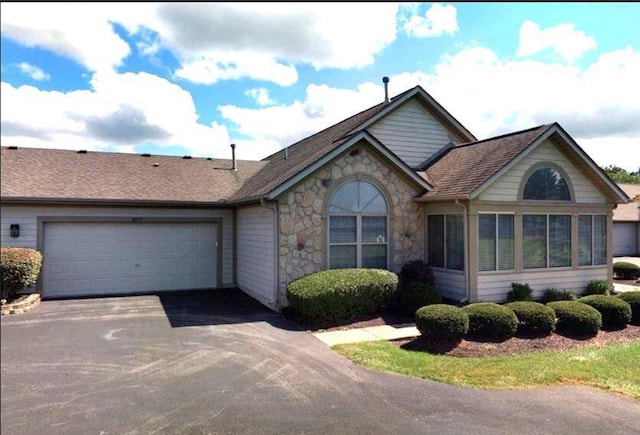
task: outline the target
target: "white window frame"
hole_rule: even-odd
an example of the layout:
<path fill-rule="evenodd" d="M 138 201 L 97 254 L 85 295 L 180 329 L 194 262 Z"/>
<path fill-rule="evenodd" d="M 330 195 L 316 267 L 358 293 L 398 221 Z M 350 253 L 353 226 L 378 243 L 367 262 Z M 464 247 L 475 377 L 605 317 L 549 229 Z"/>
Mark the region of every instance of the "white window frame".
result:
<path fill-rule="evenodd" d="M 326 225 L 327 231 L 326 235 L 327 245 L 326 259 L 327 269 L 332 269 L 331 260 L 331 246 L 356 246 L 356 268 L 363 268 L 362 264 L 363 256 L 362 257 L 363 246 L 385 246 L 385 256 L 386 260 L 385 269 L 389 270 L 390 254 L 390 248 L 389 237 L 390 229 L 389 202 L 381 189 L 373 182 L 367 179 L 362 179 L 356 178 L 343 183 L 333 192 L 334 194 L 341 188 L 350 183 L 365 182 L 370 184 L 377 189 L 379 193 L 385 202 L 387 213 L 364 213 L 344 212 L 342 213 L 330 212 L 331 202 L 333 198 L 333 194 L 329 198 L 327 205 L 327 221 Z M 331 243 L 331 217 L 356 217 L 356 241 L 345 243 Z M 385 217 L 386 233 L 383 241 L 375 243 L 371 242 L 363 242 L 362 237 L 362 217 Z"/>
<path fill-rule="evenodd" d="M 573 242 L 572 238 L 573 228 L 573 220 L 571 214 L 561 213 L 522 213 L 522 246 L 520 256 L 521 254 L 522 266 L 523 270 L 531 271 L 540 270 L 558 270 L 572 267 L 573 249 Z M 525 216 L 545 216 L 545 248 L 546 250 L 545 267 L 525 267 L 525 254 L 524 252 L 525 246 L 524 240 L 525 240 L 524 220 Z M 550 230 L 549 219 L 550 216 L 560 216 L 569 217 L 569 243 L 570 247 L 569 264 L 562 266 L 550 266 L 550 245 L 549 228 Z"/>
<path fill-rule="evenodd" d="M 583 267 L 603 266 L 608 264 L 607 243 L 607 232 L 608 220 L 606 214 L 598 213 L 584 213 L 578 215 L 578 267 Z M 591 264 L 580 264 L 579 249 L 580 251 L 580 227 L 579 223 L 581 217 L 590 217 L 591 225 L 591 243 L 590 247 L 591 257 Z M 603 244 L 605 252 L 604 259 L 604 263 L 595 263 L 595 248 L 596 244 L 595 231 L 595 217 L 600 217 L 604 219 L 605 223 L 605 227 Z"/>
<path fill-rule="evenodd" d="M 431 267 L 451 271 L 460 272 L 464 272 L 466 267 L 465 256 L 465 245 L 464 241 L 466 236 L 465 231 L 465 224 L 464 222 L 465 218 L 463 213 L 430 213 L 426 215 L 426 237 L 428 245 L 427 252 L 427 260 Z M 462 238 L 463 242 L 462 247 L 462 253 L 461 253 L 463 260 L 461 269 L 449 268 L 447 251 L 448 247 L 447 240 L 447 216 L 457 216 L 462 217 Z M 443 248 L 443 266 L 436 266 L 431 263 L 431 259 L 429 257 L 430 244 L 431 240 L 429 240 L 429 216 L 443 216 L 443 222 L 442 244 Z"/>
<path fill-rule="evenodd" d="M 502 273 L 515 271 L 515 258 L 516 254 L 515 233 L 515 228 L 516 224 L 515 213 L 511 212 L 479 212 L 477 222 L 478 228 L 477 232 L 478 236 L 477 247 L 478 245 L 477 253 L 478 273 Z M 493 269 L 482 270 L 480 266 L 480 218 L 483 215 L 494 216 L 495 230 L 495 237 L 494 241 L 495 245 L 495 268 Z M 512 228 L 513 232 L 511 242 L 512 240 L 512 259 L 511 257 L 512 267 L 509 269 L 500 269 L 499 264 L 500 255 L 499 240 L 499 216 L 506 215 L 512 217 Z"/>

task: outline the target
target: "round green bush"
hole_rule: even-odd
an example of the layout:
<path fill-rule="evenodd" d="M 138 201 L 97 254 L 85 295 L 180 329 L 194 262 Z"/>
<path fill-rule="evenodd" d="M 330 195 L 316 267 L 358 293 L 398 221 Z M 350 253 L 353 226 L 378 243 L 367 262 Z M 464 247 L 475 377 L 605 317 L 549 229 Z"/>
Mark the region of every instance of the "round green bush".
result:
<path fill-rule="evenodd" d="M 599 311 L 589 305 L 576 301 L 557 301 L 546 304 L 554 310 L 557 321 L 556 326 L 556 331 L 562 333 L 577 336 L 592 336 L 596 335 L 602 326 L 602 317 Z"/>
<path fill-rule="evenodd" d="M 640 291 L 631 291 L 627 292 L 624 292 L 617 295 L 618 298 L 628 303 L 630 306 L 632 313 L 632 317 L 630 323 L 636 325 L 640 325 Z"/>
<path fill-rule="evenodd" d="M 394 298 L 397 290 L 398 277 L 395 273 L 380 269 L 337 269 L 318 272 L 300 278 L 289 283 L 286 289 L 286 293 L 289 304 L 288 310 L 305 321 L 314 322 L 328 322 L 339 323 L 347 320 L 357 315 L 364 315 L 379 311 Z"/>
<path fill-rule="evenodd" d="M 467 334 L 469 327 L 469 318 L 466 312 L 462 309 L 453 305 L 441 304 L 434 304 L 419 308 L 415 314 L 415 319 L 416 327 L 425 338 L 438 341 L 459 341 Z"/>
<path fill-rule="evenodd" d="M 555 331 L 556 323 L 555 312 L 549 307 L 539 302 L 527 301 L 518 301 L 505 304 L 505 306 L 513 310 L 518 320 L 518 327 L 517 332 L 522 334 L 543 335 L 548 335 Z"/>
<path fill-rule="evenodd" d="M 505 340 L 513 336 L 517 330 L 518 324 L 518 320 L 513 310 L 505 306 L 490 302 L 480 302 L 471 304 L 463 307 L 469 318 L 469 335 L 478 338 L 498 340 Z"/>
<path fill-rule="evenodd" d="M 424 306 L 441 303 L 442 301 L 441 297 L 437 294 L 435 287 L 422 282 L 413 282 L 399 285 L 397 293 L 398 299 L 403 309 L 412 314 L 415 314 L 416 310 Z"/>
<path fill-rule="evenodd" d="M 609 329 L 620 329 L 625 328 L 627 324 L 631 321 L 632 315 L 630 304 L 623 300 L 613 296 L 603 295 L 590 295 L 578 299 L 579 302 L 589 305 L 599 311 L 602 317 L 602 328 Z"/>
<path fill-rule="evenodd" d="M 606 280 L 592 280 L 588 282 L 588 283 L 582 295 L 584 296 L 596 294 L 606 295 L 610 294 L 611 287 L 610 283 Z"/>
<path fill-rule="evenodd" d="M 613 265 L 613 272 L 617 279 L 626 280 L 637 280 L 640 276 L 640 266 L 630 262 L 622 262 L 615 262 Z"/>
<path fill-rule="evenodd" d="M 0 249 L 1 295 L 3 299 L 8 299 L 14 296 L 36 282 L 40 273 L 42 262 L 42 254 L 38 251 L 33 249 L 17 247 L 8 247 Z"/>

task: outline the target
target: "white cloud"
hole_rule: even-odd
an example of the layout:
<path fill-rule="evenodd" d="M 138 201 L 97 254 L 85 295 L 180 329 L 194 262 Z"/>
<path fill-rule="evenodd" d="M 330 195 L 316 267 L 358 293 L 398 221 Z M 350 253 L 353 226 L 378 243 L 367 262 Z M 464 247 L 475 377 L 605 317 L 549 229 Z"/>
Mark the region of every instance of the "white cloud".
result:
<path fill-rule="evenodd" d="M 16 65 L 16 67 L 23 73 L 27 75 L 36 81 L 40 81 L 47 80 L 50 78 L 49 74 L 45 73 L 42 69 L 38 67 L 25 62 Z"/>
<path fill-rule="evenodd" d="M 1 7 L 1 27 L 2 35 L 28 47 L 38 47 L 71 59 L 92 71 L 111 69 L 119 65 L 130 52 L 129 45 L 116 34 L 108 20 L 108 7 L 102 4 L 64 3 L 12 3 L 2 2 Z"/>
<path fill-rule="evenodd" d="M 261 106 L 270 106 L 276 104 L 276 102 L 270 98 L 269 91 L 265 88 L 255 88 L 244 91 L 244 94 L 252 98 Z"/>
<path fill-rule="evenodd" d="M 520 56 L 530 56 L 549 48 L 566 60 L 571 61 L 577 60 L 583 53 L 596 47 L 596 43 L 595 39 L 581 31 L 575 30 L 573 24 L 562 24 L 543 30 L 535 23 L 528 20 L 523 23 L 520 29 L 520 41 L 517 54 Z"/>
<path fill-rule="evenodd" d="M 129 150 L 138 145 L 151 143 L 160 147 L 183 146 L 195 156 L 228 157 L 227 150 L 230 140 L 226 127 L 215 123 L 208 126 L 197 123 L 198 116 L 191 95 L 186 91 L 162 78 L 146 73 L 135 73 L 118 74 L 111 72 L 95 73 L 91 82 L 92 90 L 73 91 L 69 92 L 43 91 L 31 86 L 14 87 L 8 83 L 2 82 L 0 101 L 2 108 L 2 143 L 30 147 L 103 150 L 110 149 Z"/>
<path fill-rule="evenodd" d="M 453 34 L 458 30 L 457 15 L 457 11 L 455 7 L 451 5 L 443 5 L 435 3 L 425 12 L 424 16 L 417 15 L 417 9 L 414 4 L 409 6 L 405 10 L 414 14 L 409 16 L 403 24 L 403 29 L 408 35 L 420 38 L 434 37 L 446 34 Z"/>
<path fill-rule="evenodd" d="M 163 48 L 176 57 L 180 64 L 176 71 L 176 76 L 198 83 L 209 84 L 224 80 L 247 78 L 269 81 L 287 87 L 298 80 L 296 65 L 310 65 L 316 69 L 327 68 L 349 69 L 363 67 L 372 64 L 377 54 L 395 40 L 397 3 L 371 3 L 366 5 L 366 19 L 353 19 L 363 14 L 362 3 L 228 3 L 109 3 L 105 4 L 59 3 L 2 3 L 2 35 L 26 46 L 42 48 L 74 60 L 91 71 L 110 70 L 121 65 L 132 49 L 114 30 L 113 23 L 118 23 L 137 38 L 136 47 L 142 55 L 154 56 Z"/>

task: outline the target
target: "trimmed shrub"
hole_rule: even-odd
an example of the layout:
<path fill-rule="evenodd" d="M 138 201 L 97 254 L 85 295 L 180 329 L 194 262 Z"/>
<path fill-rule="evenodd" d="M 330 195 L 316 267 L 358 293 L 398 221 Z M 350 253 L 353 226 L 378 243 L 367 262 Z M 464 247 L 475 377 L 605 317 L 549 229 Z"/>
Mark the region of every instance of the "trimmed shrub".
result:
<path fill-rule="evenodd" d="M 590 295 L 578 299 L 579 302 L 589 305 L 599 311 L 602 317 L 602 328 L 609 329 L 620 329 L 625 328 L 627 324 L 631 321 L 632 315 L 630 304 L 623 300 L 613 296 L 603 295 Z"/>
<path fill-rule="evenodd" d="M 542 302 L 546 304 L 549 302 L 566 300 L 570 301 L 574 301 L 578 299 L 578 297 L 575 293 L 564 290 L 559 290 L 551 288 L 547 288 L 543 293 Z"/>
<path fill-rule="evenodd" d="M 428 285 L 432 287 L 435 286 L 435 279 L 431 268 L 427 263 L 422 260 L 412 260 L 404 263 L 398 275 L 399 285 L 400 286 L 413 282 L 420 282 Z"/>
<path fill-rule="evenodd" d="M 507 297 L 507 302 L 524 301 L 533 301 L 532 294 L 532 290 L 529 284 L 511 283 L 512 290 L 508 292 Z"/>
<path fill-rule="evenodd" d="M 640 291 L 632 291 L 628 292 L 624 292 L 617 295 L 616 297 L 628 303 L 630 306 L 632 313 L 632 317 L 630 323 L 636 325 L 640 325 Z"/>
<path fill-rule="evenodd" d="M 615 262 L 613 265 L 613 272 L 617 279 L 626 280 L 637 280 L 640 276 L 640 266 L 633 263 L 627 262 Z"/>
<path fill-rule="evenodd" d="M 555 331 L 556 323 L 555 313 L 553 309 L 539 302 L 527 301 L 517 301 L 505 304 L 505 306 L 513 310 L 518 320 L 518 327 L 517 332 L 522 334 L 541 335 L 548 335 Z"/>
<path fill-rule="evenodd" d="M 469 328 L 468 335 L 479 338 L 499 340 L 503 341 L 513 336 L 517 330 L 518 324 L 518 320 L 514 312 L 508 307 L 491 302 L 481 302 L 468 305 L 462 308 L 467 314 L 469 318 Z"/>
<path fill-rule="evenodd" d="M 416 327 L 425 338 L 438 341 L 459 341 L 467 334 L 469 327 L 469 318 L 466 312 L 462 309 L 453 305 L 443 304 L 435 304 L 419 308 L 415 314 L 415 319 Z"/>
<path fill-rule="evenodd" d="M 289 304 L 289 310 L 303 320 L 313 322 L 319 321 L 342 322 L 355 316 L 373 313 L 381 309 L 392 300 L 396 293 L 398 280 L 397 275 L 390 271 L 379 269 L 337 269 L 318 272 L 305 276 L 293 281 L 287 285 L 286 292 Z"/>
<path fill-rule="evenodd" d="M 0 249 L 1 295 L 3 299 L 8 299 L 14 296 L 19 292 L 23 291 L 36 282 L 40 273 L 42 262 L 42 255 L 39 251 L 27 248 L 13 247 L 9 247 Z"/>
<path fill-rule="evenodd" d="M 597 334 L 602 325 L 602 317 L 599 311 L 589 305 L 576 301 L 557 301 L 546 304 L 554 310 L 557 321 L 556 326 L 556 331 L 562 333 L 577 336 L 593 336 Z"/>
<path fill-rule="evenodd" d="M 588 282 L 588 283 L 582 295 L 584 296 L 596 294 L 609 295 L 611 290 L 611 284 L 606 280 L 592 280 Z"/>
<path fill-rule="evenodd" d="M 397 296 L 401 306 L 405 310 L 409 313 L 413 314 L 420 308 L 424 306 L 441 303 L 442 299 L 437 293 L 434 287 L 422 282 L 410 282 L 400 285 L 398 288 Z"/>

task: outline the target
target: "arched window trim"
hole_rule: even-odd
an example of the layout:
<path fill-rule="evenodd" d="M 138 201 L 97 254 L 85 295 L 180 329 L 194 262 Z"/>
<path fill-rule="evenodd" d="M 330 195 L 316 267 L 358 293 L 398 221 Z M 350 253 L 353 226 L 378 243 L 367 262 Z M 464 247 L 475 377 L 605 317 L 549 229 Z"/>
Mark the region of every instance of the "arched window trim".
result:
<path fill-rule="evenodd" d="M 363 262 L 362 247 L 370 244 L 362 241 L 362 229 L 363 221 L 362 217 L 384 217 L 386 225 L 386 234 L 384 242 L 385 247 L 386 265 L 382 268 L 388 268 L 390 263 L 391 231 L 391 202 L 385 189 L 380 186 L 379 182 L 375 179 L 366 175 L 358 173 L 354 175 L 346 177 L 333 185 L 328 191 L 323 209 L 323 217 L 325 222 L 326 248 L 326 261 L 327 269 L 332 268 L 331 255 L 331 247 L 336 245 L 331 243 L 331 216 L 355 216 L 357 223 L 357 239 L 355 243 L 356 249 L 356 267 L 360 268 L 364 267 Z M 379 192 L 385 203 L 386 207 L 386 213 L 354 213 L 344 212 L 330 213 L 331 204 L 337 192 L 343 187 L 351 182 L 366 182 L 370 184 Z"/>
<path fill-rule="evenodd" d="M 522 178 L 519 188 L 518 198 L 522 201 L 537 203 L 545 202 L 562 203 L 571 203 L 575 202 L 575 195 L 573 185 L 570 178 L 564 169 L 552 162 L 544 161 L 546 162 L 539 162 L 529 168 Z M 563 179 L 568 189 L 570 200 L 544 200 L 524 199 L 524 191 L 529 178 L 538 170 L 543 168 L 548 168 L 558 172 Z"/>

